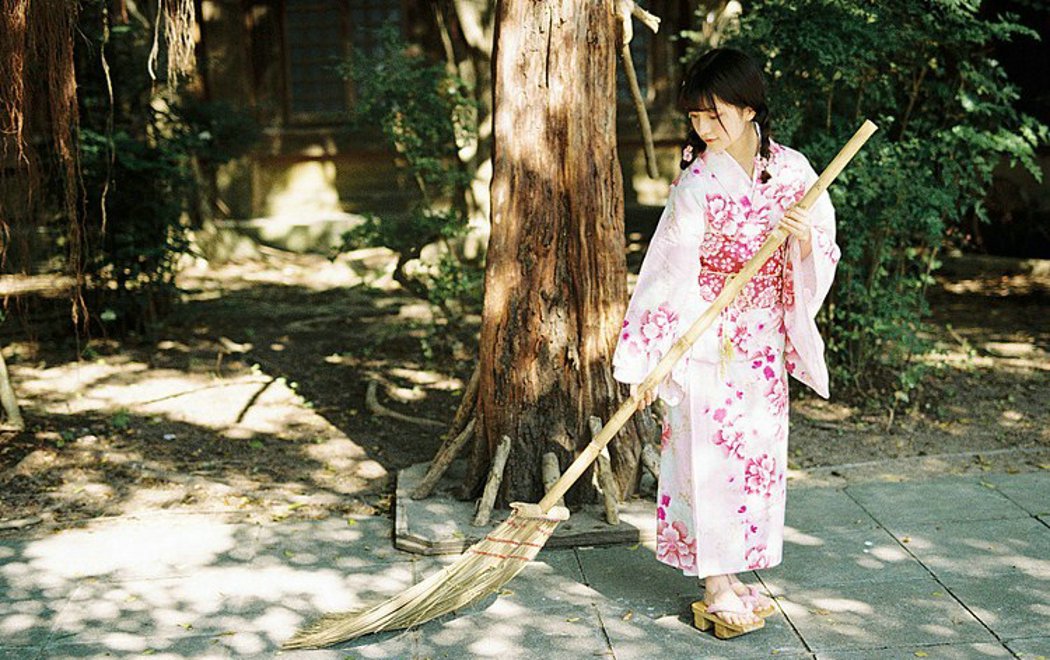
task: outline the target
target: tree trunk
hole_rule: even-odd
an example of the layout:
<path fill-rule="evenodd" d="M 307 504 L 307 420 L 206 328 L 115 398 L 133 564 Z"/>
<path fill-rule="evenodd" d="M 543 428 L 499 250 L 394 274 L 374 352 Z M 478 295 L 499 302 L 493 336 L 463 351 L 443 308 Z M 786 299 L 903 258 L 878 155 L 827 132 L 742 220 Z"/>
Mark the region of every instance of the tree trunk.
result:
<path fill-rule="evenodd" d="M 611 362 L 627 300 L 623 213 L 623 186 L 615 136 L 617 35 L 613 0 L 582 2 L 575 0 L 501 0 L 497 6 L 494 64 L 494 165 L 492 187 L 492 232 L 488 250 L 480 350 L 480 386 L 477 435 L 466 485 L 467 492 L 476 496 L 500 437 L 507 435 L 514 439 L 498 505 L 513 501 L 538 501 L 543 494 L 541 456 L 554 450 L 563 469 L 590 439 L 588 416 L 608 419 L 625 394 L 611 376 Z M 620 494 L 633 493 L 638 477 L 641 414 L 609 445 Z M 565 497 L 569 505 L 597 501 L 589 471 Z"/>

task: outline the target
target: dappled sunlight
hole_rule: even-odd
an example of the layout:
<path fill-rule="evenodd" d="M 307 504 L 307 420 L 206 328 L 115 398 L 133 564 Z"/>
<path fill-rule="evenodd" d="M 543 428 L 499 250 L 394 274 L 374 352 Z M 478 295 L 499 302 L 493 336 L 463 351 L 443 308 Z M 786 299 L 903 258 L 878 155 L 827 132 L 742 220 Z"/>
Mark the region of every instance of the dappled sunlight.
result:
<path fill-rule="evenodd" d="M 814 535 L 803 533 L 785 524 L 784 531 L 784 539 L 785 543 L 808 546 L 816 546 L 823 545 L 824 541 L 820 538 Z"/>
<path fill-rule="evenodd" d="M 164 657 L 164 651 L 186 658 L 185 643 L 242 654 L 271 654 L 300 626 L 322 612 L 358 608 L 404 590 L 413 580 L 413 563 L 380 547 L 370 560 L 367 547 L 386 520 L 363 519 L 357 525 L 313 526 L 307 536 L 299 525 L 259 527 L 214 516 L 169 514 L 137 519 L 97 523 L 84 530 L 70 530 L 45 538 L 6 545 L 0 561 L 0 579 L 7 602 L 0 629 L 8 645 L 50 638 L 54 653 L 63 655 L 61 644 L 89 645 L 107 653 L 140 653 Z M 332 561 L 333 542 L 343 548 L 350 561 Z"/>
<path fill-rule="evenodd" d="M 246 291 L 260 285 L 300 288 L 309 291 L 326 291 L 338 287 L 352 287 L 364 285 L 377 291 L 398 292 L 400 287 L 393 279 L 392 274 L 397 262 L 397 254 L 388 248 L 377 247 L 348 251 L 330 259 L 320 255 L 267 252 L 245 259 L 223 262 L 203 261 L 190 263 L 180 273 L 180 281 L 185 285 L 199 288 L 190 295 L 193 300 L 205 301 L 217 299 L 224 293 L 234 291 Z"/>
<path fill-rule="evenodd" d="M 761 571 L 762 580 L 776 593 L 791 593 L 817 585 L 833 584 L 851 579 L 884 580 L 921 575 L 923 570 L 893 536 L 879 528 L 847 527 L 840 526 L 844 521 L 836 518 L 828 521 L 826 530 L 804 533 L 788 524 L 784 526 L 783 560 L 779 565 Z"/>
<path fill-rule="evenodd" d="M 891 641 L 896 645 L 970 642 L 990 639 L 988 634 L 978 621 L 934 580 L 919 578 L 914 580 L 870 583 L 859 582 L 823 588 L 807 588 L 778 598 L 778 602 L 797 629 L 819 648 L 881 648 Z"/>
<path fill-rule="evenodd" d="M 146 363 L 124 358 L 38 367 L 24 363 L 13 367 L 22 394 L 30 399 L 35 415 L 93 414 L 107 417 L 117 433 L 157 444 L 156 449 L 179 439 L 183 432 L 172 432 L 173 423 L 192 426 L 194 435 L 205 429 L 221 434 L 224 442 L 240 443 L 249 452 L 264 437 L 280 438 L 290 443 L 288 451 L 302 454 L 316 469 L 309 471 L 315 489 L 351 495 L 388 476 L 388 471 L 329 421 L 309 408 L 309 404 L 284 377 L 272 377 L 260 369 L 220 377 L 211 369 L 187 370 L 152 368 Z M 139 488 L 118 490 L 106 481 L 114 468 L 137 472 L 147 458 L 145 445 L 138 450 L 115 447 L 112 439 L 101 440 L 87 431 L 67 448 L 62 438 L 54 436 L 59 452 L 38 450 L 25 457 L 15 473 L 34 478 L 46 473 L 61 477 L 61 482 L 46 495 L 51 500 L 129 512 L 210 499 L 220 508 L 234 508 L 227 499 L 259 480 L 230 478 L 196 480 L 196 484 L 176 483 L 159 490 L 143 482 Z M 172 480 L 164 466 L 155 465 L 152 470 L 163 480 Z M 165 347 L 181 352 L 187 350 L 166 339 Z M 90 456 L 105 460 L 96 467 L 86 463 Z M 298 490 L 308 491 L 303 483 Z"/>
<path fill-rule="evenodd" d="M 464 388 L 464 382 L 458 378 L 451 378 L 444 374 L 431 370 L 412 369 L 395 367 L 388 370 L 388 373 L 394 376 L 408 380 L 418 385 L 426 385 L 433 389 L 446 390 L 456 390 Z"/>
<path fill-rule="evenodd" d="M 139 520 L 132 525 L 100 525 L 88 530 L 70 530 L 33 542 L 24 552 L 26 576 L 34 580 L 39 573 L 63 579 L 76 579 L 84 577 L 106 575 L 125 578 L 164 575 L 182 571 L 191 571 L 214 560 L 218 555 L 236 551 L 231 527 L 214 518 L 164 516 Z M 3 566 L 5 581 L 11 583 L 12 564 Z"/>
<path fill-rule="evenodd" d="M 925 564 L 935 570 L 962 574 L 972 578 L 989 579 L 1004 572 L 1017 571 L 1042 582 L 1050 589 L 1050 545 L 1042 535 L 1039 522 L 1029 519 L 1019 519 L 1014 521 L 986 521 L 944 524 L 937 535 L 907 532 L 908 548 Z M 963 554 L 970 557 L 979 557 L 979 561 L 959 562 Z M 995 531 L 1000 529 L 1003 534 L 995 539 Z"/>
<path fill-rule="evenodd" d="M 333 161 L 315 160 L 307 160 L 286 165 L 278 178 L 262 188 L 267 191 L 264 203 L 265 215 L 306 219 L 328 212 L 340 212 L 339 194 L 336 185 L 336 165 Z M 318 151 L 314 156 L 323 157 L 325 151 L 319 144 L 312 148 Z"/>
<path fill-rule="evenodd" d="M 669 190 L 670 180 L 665 177 L 654 179 L 650 178 L 642 161 L 643 155 L 639 150 L 633 170 L 632 187 L 637 199 L 637 204 L 662 207 L 667 201 Z"/>

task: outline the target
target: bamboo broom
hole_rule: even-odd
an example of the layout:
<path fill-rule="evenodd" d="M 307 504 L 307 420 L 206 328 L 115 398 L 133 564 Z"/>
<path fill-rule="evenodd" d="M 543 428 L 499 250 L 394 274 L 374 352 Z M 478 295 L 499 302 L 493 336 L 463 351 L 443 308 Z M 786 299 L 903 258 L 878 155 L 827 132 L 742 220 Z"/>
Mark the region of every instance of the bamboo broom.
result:
<path fill-rule="evenodd" d="M 460 559 L 393 598 L 361 611 L 327 614 L 297 633 L 283 645 L 285 649 L 325 647 L 370 633 L 412 627 L 470 604 L 498 590 L 538 554 L 560 521 L 568 519 L 569 510 L 556 504 L 633 414 L 644 396 L 656 386 L 788 236 L 788 231 L 778 227 L 771 232 L 758 251 L 726 285 L 710 306 L 674 344 L 629 399 L 625 400 L 601 430 L 583 450 L 538 504 L 514 502 L 509 518 L 467 550 Z M 797 204 L 807 210 L 827 188 L 877 129 L 875 124 L 867 119 L 826 168 Z"/>

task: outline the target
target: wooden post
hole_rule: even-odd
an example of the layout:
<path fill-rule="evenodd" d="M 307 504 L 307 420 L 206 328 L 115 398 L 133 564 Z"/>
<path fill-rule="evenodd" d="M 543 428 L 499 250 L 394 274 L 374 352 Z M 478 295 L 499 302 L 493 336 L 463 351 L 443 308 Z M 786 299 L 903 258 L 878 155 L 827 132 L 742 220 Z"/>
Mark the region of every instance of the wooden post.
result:
<path fill-rule="evenodd" d="M 660 457 L 652 445 L 648 443 L 643 443 L 641 457 L 641 461 L 643 465 L 657 481 L 659 480 L 660 462 Z"/>
<path fill-rule="evenodd" d="M 603 447 L 598 457 L 597 468 L 598 481 L 603 493 L 603 497 L 606 521 L 611 525 L 619 525 L 618 508 L 618 502 L 619 498 L 608 452 L 607 447 Z M 595 416 L 590 416 L 589 422 L 592 438 L 597 437 L 603 426 L 601 419 Z"/>
<path fill-rule="evenodd" d="M 467 423 L 468 420 L 473 418 L 472 415 L 476 406 L 480 373 L 478 367 L 476 366 L 469 380 L 459 406 L 449 427 L 448 433 L 449 437 L 458 436 Z"/>
<path fill-rule="evenodd" d="M 471 419 L 466 426 L 457 436 L 446 441 L 441 447 L 435 456 L 423 478 L 411 495 L 412 499 L 423 499 L 429 496 L 434 488 L 467 441 L 474 434 L 475 420 Z"/>
<path fill-rule="evenodd" d="M 504 469 L 511 450 L 511 439 L 507 436 L 503 436 L 497 447 L 488 480 L 484 489 L 483 494 L 479 501 L 478 510 L 472 524 L 476 526 L 487 526 L 499 488 L 503 478 Z"/>
<path fill-rule="evenodd" d="M 15 394 L 10 382 L 9 376 L 5 361 L 0 351 L 0 402 L 7 417 L 5 428 L 20 431 L 25 429 L 23 418 L 22 419 Z"/>
<path fill-rule="evenodd" d="M 546 493 L 550 490 L 560 477 L 560 473 L 559 462 L 557 456 L 554 452 L 547 452 L 542 457 L 541 469 L 542 473 L 542 479 L 545 491 Z M 564 498 L 559 498 L 557 505 L 564 506 Z"/>

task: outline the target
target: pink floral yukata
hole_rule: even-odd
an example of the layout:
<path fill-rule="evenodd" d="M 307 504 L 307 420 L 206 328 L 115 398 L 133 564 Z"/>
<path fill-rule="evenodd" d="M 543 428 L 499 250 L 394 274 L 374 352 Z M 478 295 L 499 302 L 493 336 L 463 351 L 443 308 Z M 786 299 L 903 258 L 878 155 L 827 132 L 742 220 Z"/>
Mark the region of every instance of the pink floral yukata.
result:
<path fill-rule="evenodd" d="M 813 320 L 831 285 L 841 252 L 836 244 L 834 210 L 826 191 L 810 210 L 813 250 L 804 260 L 794 237 L 784 243 L 678 363 L 657 389 L 669 412 L 663 431 L 657 507 L 657 560 L 682 570 L 685 575 L 702 577 L 773 567 L 782 561 L 788 433 L 788 373 L 825 397 L 829 397 L 824 345 Z M 729 154 L 704 152 L 674 183 L 640 271 L 613 360 L 615 379 L 627 383 L 641 383 L 669 348 L 707 308 L 724 286 L 726 274 L 738 272 L 789 208 L 818 177 L 803 154 L 771 141 L 767 183 L 759 181 L 766 162 L 757 156 L 752 178 Z"/>

